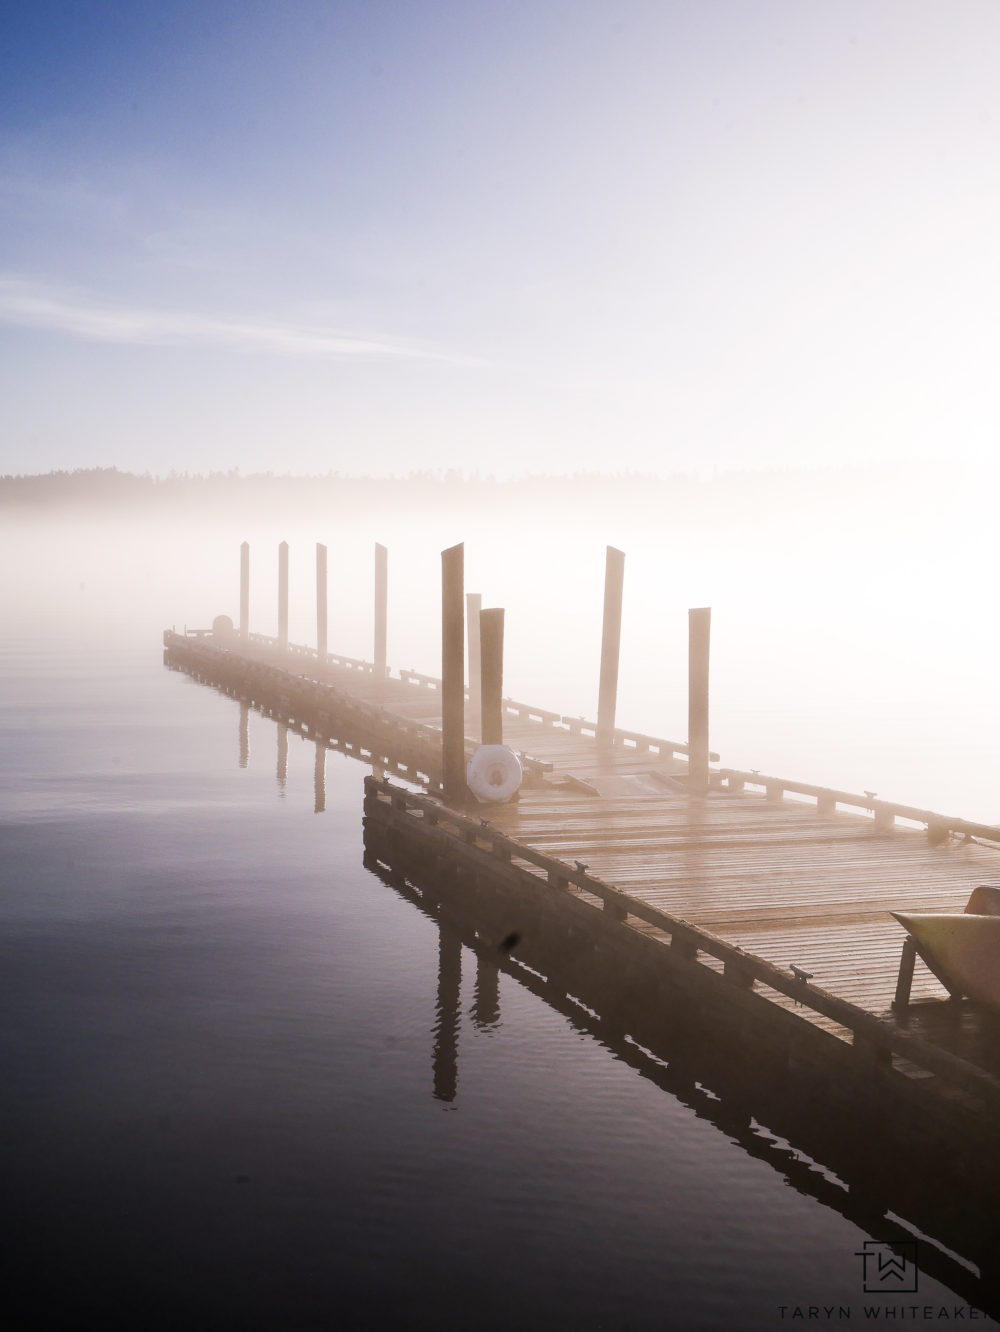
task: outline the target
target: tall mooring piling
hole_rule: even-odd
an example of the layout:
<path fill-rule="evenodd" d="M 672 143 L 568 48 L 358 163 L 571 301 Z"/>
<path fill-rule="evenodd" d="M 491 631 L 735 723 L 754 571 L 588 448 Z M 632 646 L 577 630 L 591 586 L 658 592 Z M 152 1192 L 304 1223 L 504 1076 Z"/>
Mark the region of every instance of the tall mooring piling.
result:
<path fill-rule="evenodd" d="M 689 702 L 688 725 L 689 765 L 689 788 L 691 792 L 703 794 L 709 790 L 709 669 L 711 610 L 707 608 L 689 609 Z"/>
<path fill-rule="evenodd" d="M 388 569 L 388 551 L 385 546 L 377 543 L 375 547 L 375 589 L 374 612 L 374 671 L 377 679 L 382 680 L 387 676 Z"/>
<path fill-rule="evenodd" d="M 287 647 L 289 640 L 289 547 L 287 541 L 282 541 L 278 548 L 278 641 L 280 646 Z"/>
<path fill-rule="evenodd" d="M 445 799 L 450 803 L 463 803 L 466 798 L 465 765 L 464 604 L 464 544 L 458 544 L 442 552 L 442 655 L 441 678 L 442 704 L 442 777 Z"/>
<path fill-rule="evenodd" d="M 326 657 L 328 649 L 328 597 L 327 584 L 328 566 L 327 561 L 328 553 L 326 545 L 317 542 L 316 549 L 316 606 L 317 628 L 317 651 L 321 660 Z"/>
<path fill-rule="evenodd" d="M 606 552 L 606 565 L 597 729 L 598 744 L 609 745 L 613 743 L 616 716 L 622 617 L 625 554 L 609 545 Z"/>
<path fill-rule="evenodd" d="M 483 745 L 503 745 L 503 664 L 504 610 L 500 608 L 482 609 L 479 618 L 480 629 L 481 691 L 481 735 Z"/>
<path fill-rule="evenodd" d="M 480 617 L 482 609 L 482 595 L 478 593 L 468 593 L 466 597 L 467 617 L 469 691 L 469 718 L 474 732 L 481 729 L 482 715 L 481 649 Z"/>
<path fill-rule="evenodd" d="M 240 599 L 239 630 L 240 638 L 246 641 L 249 635 L 250 564 L 250 550 L 249 543 L 245 541 L 241 544 L 240 563 Z"/>

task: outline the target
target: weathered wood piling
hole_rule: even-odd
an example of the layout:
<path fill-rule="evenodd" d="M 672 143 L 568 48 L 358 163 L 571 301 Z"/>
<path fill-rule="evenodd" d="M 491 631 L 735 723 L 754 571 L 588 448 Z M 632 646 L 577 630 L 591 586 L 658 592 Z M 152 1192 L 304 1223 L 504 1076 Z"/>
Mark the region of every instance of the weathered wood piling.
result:
<path fill-rule="evenodd" d="M 689 765 L 689 790 L 693 793 L 706 793 L 709 788 L 709 669 L 711 612 L 708 607 L 689 610 L 689 704 L 688 727 Z"/>
<path fill-rule="evenodd" d="M 250 550 L 249 543 L 244 541 L 241 546 L 240 577 L 240 600 L 239 633 L 241 638 L 246 641 L 249 635 L 249 607 L 250 585 Z"/>
<path fill-rule="evenodd" d="M 321 660 L 328 654 L 328 600 L 327 579 L 328 571 L 327 558 L 328 554 L 326 545 L 317 542 L 316 549 L 316 604 L 317 626 L 317 651 Z"/>
<path fill-rule="evenodd" d="M 377 680 L 384 679 L 387 674 L 388 570 L 388 551 L 386 547 L 377 543 L 375 547 L 375 596 L 374 627 L 374 669 Z"/>
<path fill-rule="evenodd" d="M 278 545 L 278 642 L 283 647 L 288 647 L 289 635 L 288 623 L 289 619 L 289 547 L 287 541 L 283 541 Z"/>
<path fill-rule="evenodd" d="M 466 797 L 464 713 L 465 708 L 464 659 L 464 544 L 459 544 L 442 552 L 442 658 L 441 677 L 442 699 L 442 766 L 444 797 L 450 803 L 463 804 Z"/>
<path fill-rule="evenodd" d="M 612 745 L 615 726 L 619 669 L 624 578 L 624 553 L 608 545 L 606 553 L 606 562 L 597 730 L 597 742 L 602 745 Z"/>
<path fill-rule="evenodd" d="M 501 607 L 482 610 L 479 617 L 481 650 L 481 708 L 482 716 L 481 733 L 483 745 L 503 745 L 503 667 L 504 611 Z"/>
<path fill-rule="evenodd" d="M 473 731 L 481 731 L 482 709 L 481 652 L 480 647 L 481 642 L 480 619 L 482 608 L 482 594 L 469 592 L 466 596 L 468 653 L 469 693 L 469 712 Z"/>

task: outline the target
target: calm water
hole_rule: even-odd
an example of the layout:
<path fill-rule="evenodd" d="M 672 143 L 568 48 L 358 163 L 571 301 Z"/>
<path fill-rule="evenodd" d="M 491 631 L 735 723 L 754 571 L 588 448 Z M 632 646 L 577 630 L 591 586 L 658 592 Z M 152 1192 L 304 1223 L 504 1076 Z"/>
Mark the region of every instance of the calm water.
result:
<path fill-rule="evenodd" d="M 251 713 L 247 766 L 240 768 L 240 705 L 163 668 L 154 643 L 141 650 L 74 652 L 22 640 L 7 643 L 3 656 L 3 867 L 0 1049 L 4 1071 L 2 1139 L 6 1181 L 0 1271 L 9 1327 L 70 1326 L 89 1312 L 109 1326 L 348 1328 L 774 1328 L 790 1321 L 795 1306 L 848 1306 L 862 1319 L 859 1249 L 869 1233 L 789 1184 L 790 1171 L 753 1157 L 708 1119 L 662 1090 L 507 974 L 500 974 L 498 1022 L 474 1019 L 475 958 L 463 949 L 455 1096 L 436 1096 L 433 1066 L 440 940 L 438 926 L 361 864 L 362 765 L 331 753 L 326 760 L 326 812 L 314 813 L 314 750 L 292 735 L 284 778 L 279 779 L 277 726 Z M 924 1274 L 920 1299 L 954 1307 L 957 1298 Z"/>

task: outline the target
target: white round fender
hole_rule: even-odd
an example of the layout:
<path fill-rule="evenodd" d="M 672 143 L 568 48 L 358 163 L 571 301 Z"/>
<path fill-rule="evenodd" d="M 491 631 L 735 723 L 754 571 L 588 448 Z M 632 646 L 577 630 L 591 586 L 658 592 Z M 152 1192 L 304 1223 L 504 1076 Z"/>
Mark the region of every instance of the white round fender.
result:
<path fill-rule="evenodd" d="M 509 800 L 519 789 L 523 775 L 520 762 L 516 754 L 507 745 L 482 745 L 469 761 L 467 769 L 467 785 L 479 800 L 497 802 Z"/>

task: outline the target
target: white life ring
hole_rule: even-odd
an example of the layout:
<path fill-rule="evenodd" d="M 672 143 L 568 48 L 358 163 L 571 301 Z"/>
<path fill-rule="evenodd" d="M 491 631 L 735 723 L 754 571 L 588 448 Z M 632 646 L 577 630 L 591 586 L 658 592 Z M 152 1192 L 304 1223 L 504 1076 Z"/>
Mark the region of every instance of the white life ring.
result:
<path fill-rule="evenodd" d="M 508 800 L 519 790 L 523 775 L 520 762 L 513 750 L 504 745 L 484 745 L 477 750 L 468 764 L 467 771 L 467 783 L 471 791 L 482 801 L 498 802 Z"/>

